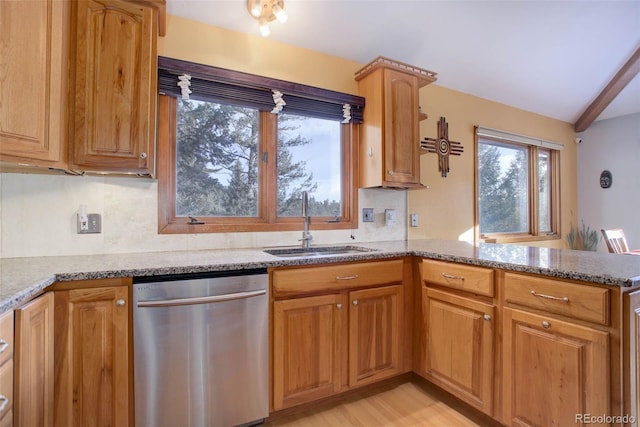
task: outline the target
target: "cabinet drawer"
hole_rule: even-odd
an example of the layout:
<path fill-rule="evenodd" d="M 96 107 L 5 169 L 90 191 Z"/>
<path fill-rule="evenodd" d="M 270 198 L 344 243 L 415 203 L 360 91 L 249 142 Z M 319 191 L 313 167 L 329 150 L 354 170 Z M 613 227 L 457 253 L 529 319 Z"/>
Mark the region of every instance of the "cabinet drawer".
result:
<path fill-rule="evenodd" d="M 0 365 L 7 361 L 12 356 L 14 347 L 14 320 L 13 311 L 10 311 L 0 316 Z"/>
<path fill-rule="evenodd" d="M 11 411 L 13 404 L 13 360 L 10 359 L 0 367 L 0 417 L 4 417 L 7 413 Z"/>
<path fill-rule="evenodd" d="M 448 287 L 467 291 L 476 294 L 493 297 L 494 293 L 493 274 L 492 269 L 440 261 L 430 260 L 422 260 L 422 281 Z"/>
<path fill-rule="evenodd" d="M 375 285 L 401 282 L 403 278 L 403 260 L 390 260 L 386 261 L 355 263 L 285 270 L 277 270 L 273 272 L 273 293 L 277 296 L 324 291 L 331 291 Z"/>
<path fill-rule="evenodd" d="M 610 290 L 586 285 L 580 285 L 553 279 L 534 277 L 511 273 L 505 273 L 505 301 L 564 315 L 604 325 L 609 325 Z"/>

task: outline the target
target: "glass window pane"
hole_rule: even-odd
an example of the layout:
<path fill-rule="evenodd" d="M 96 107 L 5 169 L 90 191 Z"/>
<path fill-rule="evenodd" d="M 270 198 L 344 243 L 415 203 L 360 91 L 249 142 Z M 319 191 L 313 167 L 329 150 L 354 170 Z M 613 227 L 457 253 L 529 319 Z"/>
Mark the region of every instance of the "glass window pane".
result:
<path fill-rule="evenodd" d="M 529 192 L 528 149 L 517 145 L 505 144 L 481 139 L 478 144 L 478 196 L 480 233 L 524 233 L 529 232 Z"/>
<path fill-rule="evenodd" d="M 303 190 L 309 193 L 309 212 L 311 216 L 341 216 L 342 208 L 341 128 L 339 121 L 313 118 L 289 114 L 279 114 L 278 119 L 277 178 L 277 208 L 278 216 L 287 217 L 301 217 L 301 199 Z"/>
<path fill-rule="evenodd" d="M 550 175 L 551 171 L 550 162 L 550 151 L 539 149 L 538 156 L 538 174 L 539 180 L 538 184 L 539 188 L 539 227 L 541 233 L 547 233 L 551 232 L 551 196 Z"/>
<path fill-rule="evenodd" d="M 258 213 L 258 155 L 259 113 L 256 109 L 192 100 L 178 101 L 177 112 L 176 171 L 176 216 L 213 217 L 256 217 Z"/>

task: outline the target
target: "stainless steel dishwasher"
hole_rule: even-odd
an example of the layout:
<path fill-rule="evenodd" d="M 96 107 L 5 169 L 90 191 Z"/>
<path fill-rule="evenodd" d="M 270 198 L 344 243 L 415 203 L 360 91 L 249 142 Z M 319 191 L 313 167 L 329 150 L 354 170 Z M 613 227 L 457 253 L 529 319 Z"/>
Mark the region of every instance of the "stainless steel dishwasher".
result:
<path fill-rule="evenodd" d="M 251 425 L 261 423 L 268 415 L 268 278 L 265 269 L 199 274 L 145 277 L 135 277 L 133 287 L 135 422 L 136 427 L 197 427 Z"/>

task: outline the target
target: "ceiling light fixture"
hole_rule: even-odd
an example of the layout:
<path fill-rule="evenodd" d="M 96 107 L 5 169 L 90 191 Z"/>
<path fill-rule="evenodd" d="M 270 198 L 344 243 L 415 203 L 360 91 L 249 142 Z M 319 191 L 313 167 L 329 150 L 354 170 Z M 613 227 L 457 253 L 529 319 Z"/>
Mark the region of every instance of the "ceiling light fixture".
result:
<path fill-rule="evenodd" d="M 247 0 L 247 7 L 251 16 L 259 22 L 259 27 L 260 33 L 264 38 L 270 35 L 269 23 L 275 20 L 284 23 L 288 20 L 288 16 L 284 8 L 284 0 Z"/>

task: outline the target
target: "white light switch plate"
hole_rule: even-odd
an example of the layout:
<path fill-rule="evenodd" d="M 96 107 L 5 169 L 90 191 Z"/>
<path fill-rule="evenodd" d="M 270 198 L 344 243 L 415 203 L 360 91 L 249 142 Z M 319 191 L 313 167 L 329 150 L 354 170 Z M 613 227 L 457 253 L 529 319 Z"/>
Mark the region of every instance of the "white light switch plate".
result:
<path fill-rule="evenodd" d="M 385 221 L 386 225 L 395 224 L 396 222 L 396 213 L 395 209 L 385 209 Z"/>

